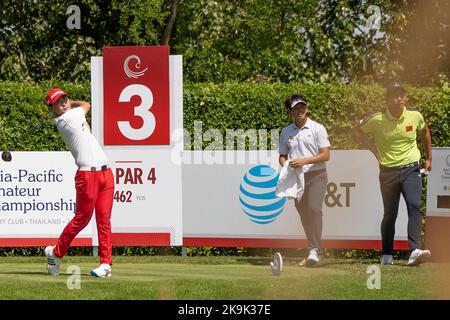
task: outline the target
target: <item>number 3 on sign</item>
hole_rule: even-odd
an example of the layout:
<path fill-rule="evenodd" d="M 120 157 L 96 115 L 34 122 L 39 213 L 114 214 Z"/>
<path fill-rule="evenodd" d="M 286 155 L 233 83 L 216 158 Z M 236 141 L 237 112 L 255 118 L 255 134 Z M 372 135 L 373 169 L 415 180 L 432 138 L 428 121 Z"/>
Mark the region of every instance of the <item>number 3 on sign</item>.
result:
<path fill-rule="evenodd" d="M 124 88 L 119 97 L 119 102 L 129 102 L 133 96 L 139 96 L 141 99 L 141 104 L 134 107 L 134 115 L 140 117 L 143 121 L 141 128 L 133 128 L 128 121 L 118 121 L 118 126 L 121 133 L 127 138 L 131 140 L 144 140 L 151 136 L 155 129 L 156 123 L 155 116 L 149 111 L 153 104 L 153 94 L 149 88 L 140 84 L 133 84 Z"/>

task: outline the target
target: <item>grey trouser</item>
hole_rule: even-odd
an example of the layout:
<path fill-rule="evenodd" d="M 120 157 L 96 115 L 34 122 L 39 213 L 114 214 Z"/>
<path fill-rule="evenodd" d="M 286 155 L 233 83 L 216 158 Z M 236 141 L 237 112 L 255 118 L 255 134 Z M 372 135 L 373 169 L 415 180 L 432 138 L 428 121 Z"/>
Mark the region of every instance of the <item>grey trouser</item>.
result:
<path fill-rule="evenodd" d="M 392 168 L 380 167 L 380 172 L 379 176 L 381 193 L 383 198 L 384 214 L 381 226 L 382 244 L 382 254 L 392 254 L 395 231 L 395 224 L 398 213 L 400 195 L 402 194 L 406 203 L 408 215 L 408 224 L 407 228 L 409 248 L 413 250 L 420 247 L 421 239 L 421 231 L 422 219 L 420 209 L 422 189 L 422 181 L 418 164 L 403 168 Z"/>
<path fill-rule="evenodd" d="M 300 201 L 295 198 L 295 205 L 299 213 L 304 230 L 309 243 L 309 249 L 316 248 L 320 249 L 320 245 L 322 232 L 322 207 L 326 189 L 328 179 L 326 170 L 319 170 L 305 173 L 305 184 L 304 193 Z"/>

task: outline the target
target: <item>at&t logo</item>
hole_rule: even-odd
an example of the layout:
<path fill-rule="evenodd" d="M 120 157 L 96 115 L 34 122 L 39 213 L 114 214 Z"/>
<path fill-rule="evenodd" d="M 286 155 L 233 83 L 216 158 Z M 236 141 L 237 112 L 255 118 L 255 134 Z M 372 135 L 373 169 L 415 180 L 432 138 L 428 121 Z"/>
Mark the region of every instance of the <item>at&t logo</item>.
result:
<path fill-rule="evenodd" d="M 243 177 L 240 187 L 240 193 L 239 200 L 244 214 L 246 214 L 251 221 L 258 224 L 267 224 L 273 222 L 283 211 L 286 198 L 280 198 L 275 195 L 275 191 L 279 175 L 276 170 L 269 166 L 265 165 L 259 165 L 250 169 Z"/>

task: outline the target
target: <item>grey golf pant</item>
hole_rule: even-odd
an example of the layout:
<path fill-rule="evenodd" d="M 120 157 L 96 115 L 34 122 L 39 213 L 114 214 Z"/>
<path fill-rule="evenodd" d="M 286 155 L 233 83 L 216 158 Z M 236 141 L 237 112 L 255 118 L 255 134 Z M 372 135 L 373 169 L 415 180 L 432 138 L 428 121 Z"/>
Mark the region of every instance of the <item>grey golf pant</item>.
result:
<path fill-rule="evenodd" d="M 392 254 L 395 231 L 395 224 L 398 213 L 400 194 L 402 194 L 406 203 L 408 215 L 408 224 L 407 228 L 409 249 L 413 250 L 421 247 L 421 231 L 422 219 L 420 209 L 422 186 L 422 179 L 420 173 L 418 163 L 409 167 L 403 168 L 392 168 L 380 167 L 380 172 L 379 176 L 381 193 L 383 198 L 384 214 L 381 225 L 382 245 L 382 254 Z"/>
<path fill-rule="evenodd" d="M 321 249 L 322 223 L 322 207 L 326 189 L 328 179 L 326 170 L 318 170 L 316 171 L 308 172 L 304 174 L 305 182 L 305 186 L 303 195 L 299 202 L 296 198 L 295 201 L 295 205 L 300 216 L 303 228 L 304 228 L 307 239 L 309 243 L 308 248 L 311 249 L 316 248 Z"/>

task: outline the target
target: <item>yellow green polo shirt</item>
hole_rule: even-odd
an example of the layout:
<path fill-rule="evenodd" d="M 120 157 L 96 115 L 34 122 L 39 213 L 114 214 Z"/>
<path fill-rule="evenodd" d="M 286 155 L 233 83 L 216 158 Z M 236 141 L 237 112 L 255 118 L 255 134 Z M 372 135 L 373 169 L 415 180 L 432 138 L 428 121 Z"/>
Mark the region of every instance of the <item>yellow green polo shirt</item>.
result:
<path fill-rule="evenodd" d="M 371 115 L 361 121 L 361 130 L 366 133 L 372 135 L 380 157 L 379 161 L 382 166 L 393 167 L 405 165 L 419 160 L 421 156 L 417 144 L 417 132 L 425 127 L 425 122 L 420 112 L 408 110 L 405 107 L 402 114 L 399 119 L 394 118 L 387 109 L 383 112 L 378 112 Z"/>

